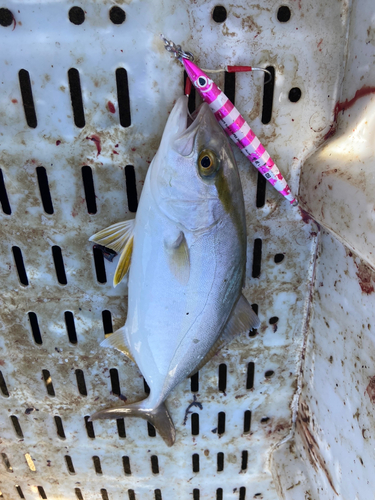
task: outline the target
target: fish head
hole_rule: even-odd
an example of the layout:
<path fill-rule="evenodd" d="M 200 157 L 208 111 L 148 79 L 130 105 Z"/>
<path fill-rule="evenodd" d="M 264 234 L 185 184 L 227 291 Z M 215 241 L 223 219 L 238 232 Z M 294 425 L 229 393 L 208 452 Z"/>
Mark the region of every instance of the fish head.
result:
<path fill-rule="evenodd" d="M 151 189 L 155 200 L 160 209 L 167 217 L 192 231 L 208 228 L 226 216 L 234 217 L 238 226 L 245 226 L 245 220 L 242 189 L 237 166 L 227 137 L 215 118 L 207 103 L 203 103 L 190 118 L 188 111 L 188 97 L 182 96 L 177 101 L 170 115 L 163 133 L 159 149 L 151 165 Z"/>

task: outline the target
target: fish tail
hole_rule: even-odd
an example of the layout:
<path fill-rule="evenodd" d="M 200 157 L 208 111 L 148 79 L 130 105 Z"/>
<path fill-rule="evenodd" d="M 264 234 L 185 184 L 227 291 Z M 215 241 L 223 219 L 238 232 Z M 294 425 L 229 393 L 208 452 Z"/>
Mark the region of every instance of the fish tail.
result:
<path fill-rule="evenodd" d="M 156 408 L 152 409 L 147 408 L 147 403 L 148 398 L 139 402 L 130 404 L 126 406 L 121 406 L 102 409 L 92 415 L 89 420 L 91 421 L 101 419 L 115 419 L 127 417 L 139 417 L 151 423 L 156 429 L 168 446 L 174 445 L 176 432 L 172 419 L 164 403 L 159 404 Z"/>

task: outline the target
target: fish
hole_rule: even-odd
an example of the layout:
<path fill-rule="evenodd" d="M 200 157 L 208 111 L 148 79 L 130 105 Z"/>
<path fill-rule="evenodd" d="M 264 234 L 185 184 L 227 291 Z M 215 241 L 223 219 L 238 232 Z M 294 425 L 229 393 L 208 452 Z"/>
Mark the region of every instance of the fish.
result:
<path fill-rule="evenodd" d="M 168 118 L 158 150 L 147 172 L 135 219 L 117 223 L 93 235 L 89 240 L 118 252 L 120 256 L 114 276 L 114 286 L 118 285 L 128 272 L 128 312 L 125 325 L 101 342 L 101 346 L 118 348 L 136 363 L 150 389 L 149 395 L 139 402 L 102 409 L 91 415 L 91 420 L 123 418 L 127 416 L 143 418 L 152 424 L 168 446 L 172 446 L 176 438 L 175 428 L 165 401 L 177 385 L 200 369 L 224 345 L 237 335 L 259 327 L 260 321 L 242 292 L 245 276 L 247 231 L 243 193 L 238 169 L 228 139 L 210 110 L 207 103 L 203 103 L 193 116 L 189 117 L 187 96 L 181 96 L 177 100 Z"/>

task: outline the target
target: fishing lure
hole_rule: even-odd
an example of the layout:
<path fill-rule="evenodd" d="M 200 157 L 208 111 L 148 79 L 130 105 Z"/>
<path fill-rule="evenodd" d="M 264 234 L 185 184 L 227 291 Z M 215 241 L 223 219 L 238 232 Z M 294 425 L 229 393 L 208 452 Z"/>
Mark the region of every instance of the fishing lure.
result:
<path fill-rule="evenodd" d="M 207 102 L 216 119 L 224 130 L 243 153 L 257 169 L 273 186 L 280 193 L 294 206 L 298 205 L 297 201 L 280 171 L 266 150 L 248 124 L 234 105 L 213 81 L 193 62 L 194 58 L 192 53 L 183 51 L 180 46 L 175 44 L 161 35 L 165 45 L 166 50 L 171 53 L 184 65 L 187 75 L 205 102 Z"/>

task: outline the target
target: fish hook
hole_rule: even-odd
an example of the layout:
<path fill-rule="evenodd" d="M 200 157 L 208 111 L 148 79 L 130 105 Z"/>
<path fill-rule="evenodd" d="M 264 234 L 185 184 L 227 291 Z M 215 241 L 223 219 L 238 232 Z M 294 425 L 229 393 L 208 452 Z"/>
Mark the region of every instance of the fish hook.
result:
<path fill-rule="evenodd" d="M 174 57 L 180 60 L 183 58 L 192 61 L 194 60 L 194 57 L 192 53 L 183 51 L 180 45 L 176 45 L 175 43 L 170 40 L 168 40 L 163 34 L 159 34 L 162 39 L 164 43 L 165 47 L 166 50 L 174 55 Z"/>

